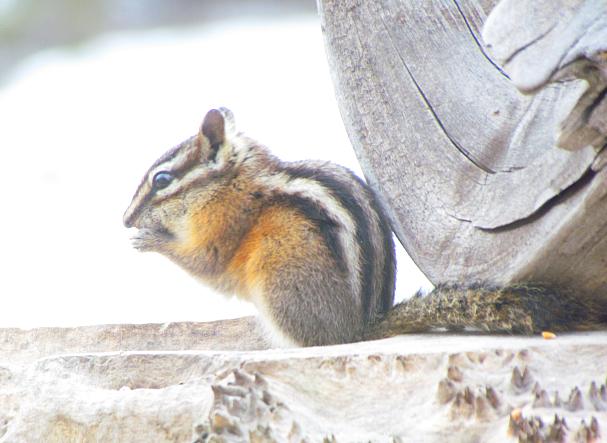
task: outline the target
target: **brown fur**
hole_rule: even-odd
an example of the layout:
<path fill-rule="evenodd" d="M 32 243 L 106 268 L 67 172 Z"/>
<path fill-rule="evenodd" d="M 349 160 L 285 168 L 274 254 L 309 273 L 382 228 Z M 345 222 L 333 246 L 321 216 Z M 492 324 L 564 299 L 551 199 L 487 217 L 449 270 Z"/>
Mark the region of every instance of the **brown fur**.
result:
<path fill-rule="evenodd" d="M 241 242 L 225 272 L 237 282 L 237 293 L 253 301 L 256 295 L 262 294 L 265 310 L 271 317 L 268 321 L 298 343 L 306 345 L 316 345 L 351 341 L 352 331 L 362 331 L 361 316 L 355 311 L 344 275 L 335 272 L 335 264 L 315 225 L 296 209 L 280 205 L 272 205 L 264 210 Z M 330 287 L 324 287 L 323 282 L 334 280 Z M 335 327 L 341 323 L 343 327 L 339 332 Z"/>
<path fill-rule="evenodd" d="M 441 328 L 455 331 L 470 327 L 484 332 L 533 334 L 543 330 L 587 330 L 607 327 L 607 301 L 565 290 L 555 291 L 543 285 L 439 287 L 426 297 L 418 296 L 392 307 L 394 295 L 395 265 L 392 235 L 372 191 L 349 171 L 334 164 L 310 161 L 283 164 L 261 146 L 239 133 L 233 132 L 229 112 L 212 110 L 207 115 L 198 134 L 166 153 L 148 170 L 124 216 L 125 226 L 139 228 L 133 243 L 140 250 L 160 252 L 214 288 L 227 294 L 234 294 L 255 303 L 270 330 L 287 342 L 305 346 L 334 344 Z M 154 180 L 155 176 L 162 177 L 160 185 Z"/>
<path fill-rule="evenodd" d="M 448 330 L 461 330 L 468 328 L 490 333 L 523 334 L 534 334 L 543 331 L 580 331 L 607 328 L 607 300 L 576 293 L 565 289 L 557 291 L 550 287 L 538 284 L 521 284 L 504 287 L 495 287 L 475 285 L 469 287 L 453 286 L 439 286 L 427 296 L 418 295 L 395 306 L 382 318 L 377 319 L 366 331 L 365 338 L 382 338 L 400 334 L 425 332 L 437 328 L 444 328 Z"/>
<path fill-rule="evenodd" d="M 226 270 L 239 281 L 239 288 L 244 294 L 258 286 L 265 286 L 271 274 L 278 271 L 281 267 L 288 266 L 293 262 L 299 261 L 301 252 L 312 246 L 318 249 L 322 247 L 312 224 L 302 215 L 292 208 L 277 206 L 272 206 L 262 211 L 249 231 L 241 240 Z"/>

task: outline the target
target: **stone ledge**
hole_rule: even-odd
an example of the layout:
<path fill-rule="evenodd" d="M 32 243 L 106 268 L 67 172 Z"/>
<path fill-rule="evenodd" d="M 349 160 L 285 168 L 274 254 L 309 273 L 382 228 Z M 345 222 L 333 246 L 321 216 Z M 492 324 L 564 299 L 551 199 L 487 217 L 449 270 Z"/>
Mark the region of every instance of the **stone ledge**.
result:
<path fill-rule="evenodd" d="M 78 345 L 78 328 L 53 335 L 40 331 L 0 330 L 0 442 L 183 442 L 204 441 L 214 435 L 217 441 L 301 441 L 319 441 L 326 436 L 339 442 L 360 441 L 505 441 L 507 436 L 538 435 L 540 441 L 550 433 L 562 432 L 573 441 L 590 441 L 599 434 L 607 438 L 607 332 L 563 335 L 551 341 L 537 338 L 434 334 L 402 336 L 380 341 L 319 348 L 252 351 L 163 351 L 160 346 L 175 345 L 179 338 L 170 332 L 170 338 L 157 337 L 160 325 L 132 326 L 113 326 L 122 332 L 121 351 L 43 356 L 42 348 L 54 352 L 65 344 L 50 337 L 69 337 L 68 353 L 85 346 L 97 327 L 84 328 L 83 345 Z M 187 350 L 201 346 L 197 339 L 205 324 L 174 324 L 173 329 L 184 333 L 180 342 Z M 231 343 L 223 336 L 218 341 L 238 350 L 244 347 L 240 340 Z M 109 350 L 117 343 L 100 341 L 93 348 Z M 34 351 L 35 338 L 47 337 L 44 346 Z M 149 336 L 140 331 L 156 331 L 157 350 Z M 135 331 L 128 341 L 123 339 L 131 327 Z"/>

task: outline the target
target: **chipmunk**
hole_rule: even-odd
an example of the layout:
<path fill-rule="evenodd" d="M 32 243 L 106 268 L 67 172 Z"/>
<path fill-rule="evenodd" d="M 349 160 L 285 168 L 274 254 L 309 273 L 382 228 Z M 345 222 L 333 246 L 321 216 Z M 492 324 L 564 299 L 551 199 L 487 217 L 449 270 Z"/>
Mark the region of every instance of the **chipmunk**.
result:
<path fill-rule="evenodd" d="M 440 328 L 454 330 L 470 327 L 489 332 L 532 334 L 547 329 L 552 331 L 598 329 L 607 327 L 607 302 L 577 296 L 568 291 L 555 292 L 546 287 L 520 285 L 503 288 L 478 287 L 438 287 L 427 296 L 418 296 L 394 306 L 395 274 L 395 254 L 391 230 L 372 190 L 347 168 L 329 162 L 313 161 L 283 162 L 254 140 L 237 131 L 230 111 L 222 107 L 207 112 L 198 133 L 164 154 L 147 171 L 124 216 L 124 226 L 139 228 L 133 239 L 134 247 L 142 251 L 155 251 L 165 255 L 213 288 L 225 294 L 234 294 L 253 303 L 260 312 L 276 346 L 328 345 Z"/>

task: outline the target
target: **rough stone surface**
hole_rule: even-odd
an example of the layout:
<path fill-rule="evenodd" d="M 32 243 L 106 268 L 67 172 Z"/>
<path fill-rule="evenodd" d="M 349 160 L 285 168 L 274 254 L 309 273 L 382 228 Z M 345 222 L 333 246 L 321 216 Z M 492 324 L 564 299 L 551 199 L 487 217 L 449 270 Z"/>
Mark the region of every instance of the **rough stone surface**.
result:
<path fill-rule="evenodd" d="M 163 346 L 174 344 L 175 337 L 165 337 L 160 325 L 112 325 L 122 334 L 107 334 L 108 326 L 67 329 L 0 330 L 0 442 L 82 442 L 323 441 L 472 441 L 495 442 L 508 440 L 508 436 L 521 441 L 560 441 L 601 441 L 607 431 L 607 332 L 559 336 L 555 339 L 435 334 L 402 336 L 386 340 L 320 348 L 251 351 L 167 350 Z M 179 345 L 186 349 L 199 349 L 210 329 L 217 331 L 218 323 L 207 324 L 172 324 L 183 335 Z M 227 348 L 244 349 L 252 342 L 249 335 L 240 340 L 229 332 L 251 324 L 249 319 L 230 321 L 215 338 Z M 76 342 L 80 335 L 87 346 L 96 335 L 95 352 L 57 355 L 63 347 L 68 353 L 84 348 Z"/>

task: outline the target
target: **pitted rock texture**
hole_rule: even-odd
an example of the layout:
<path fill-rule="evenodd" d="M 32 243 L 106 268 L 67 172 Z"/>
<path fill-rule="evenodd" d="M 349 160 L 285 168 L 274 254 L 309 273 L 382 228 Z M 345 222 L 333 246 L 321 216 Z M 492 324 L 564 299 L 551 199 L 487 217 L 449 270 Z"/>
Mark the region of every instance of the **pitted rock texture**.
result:
<path fill-rule="evenodd" d="M 154 337 L 162 333 L 159 326 L 149 336 L 136 329 L 145 351 L 138 351 L 137 339 L 123 340 L 133 347 L 116 352 L 115 335 L 105 335 L 109 341 L 97 340 L 94 353 L 43 356 L 35 343 L 45 344 L 40 349 L 61 349 L 62 342 L 50 343 L 43 330 L 17 331 L 17 341 L 24 346 L 3 346 L 0 350 L 0 443 L 43 442 L 302 442 L 414 441 L 419 442 L 497 442 L 508 441 L 535 442 L 597 442 L 607 439 L 607 332 L 559 336 L 555 339 L 436 334 L 403 336 L 381 341 L 317 348 L 250 351 L 153 350 Z M 192 325 L 197 333 L 188 333 L 185 325 L 174 326 L 185 332 L 181 344 L 187 349 L 201 346 L 196 340 L 205 325 Z M 79 330 L 73 329 L 66 348 L 73 348 Z M 10 332 L 0 330 L 5 343 L 12 343 Z M 236 341 L 229 346 L 239 350 L 246 346 Z M 167 344 L 167 337 L 155 337 L 160 345 Z M 122 336 L 128 333 L 129 325 L 121 325 Z M 82 331 L 85 341 L 92 328 Z"/>

